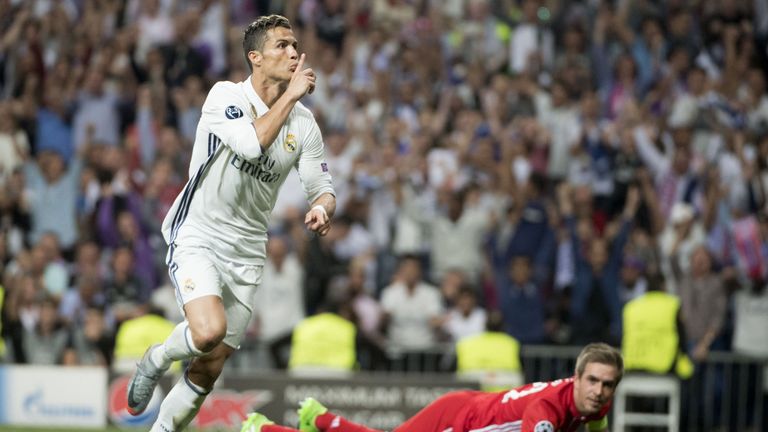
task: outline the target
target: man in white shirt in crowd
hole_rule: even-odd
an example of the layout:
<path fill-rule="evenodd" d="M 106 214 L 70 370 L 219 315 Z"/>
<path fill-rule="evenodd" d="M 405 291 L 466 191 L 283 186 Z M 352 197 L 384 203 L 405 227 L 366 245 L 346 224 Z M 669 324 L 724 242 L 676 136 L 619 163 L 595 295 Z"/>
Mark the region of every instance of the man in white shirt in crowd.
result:
<path fill-rule="evenodd" d="M 419 258 L 413 255 L 406 255 L 401 257 L 397 273 L 392 284 L 384 288 L 381 295 L 381 306 L 385 313 L 384 318 L 390 345 L 405 350 L 427 350 L 434 347 L 437 341 L 437 335 L 442 322 L 441 318 L 444 312 L 441 296 L 438 288 L 425 282 L 422 277 L 422 267 Z"/>
<path fill-rule="evenodd" d="M 283 353 L 290 344 L 292 334 L 294 326 L 305 318 L 303 289 L 304 283 L 304 272 L 302 264 L 296 254 L 291 249 L 289 242 L 285 235 L 278 234 L 270 236 L 267 246 L 267 260 L 264 265 L 262 279 L 262 285 L 259 289 L 254 307 L 252 328 L 257 329 L 259 339 L 268 346 L 275 366 L 284 369 L 287 365 L 288 356 Z"/>

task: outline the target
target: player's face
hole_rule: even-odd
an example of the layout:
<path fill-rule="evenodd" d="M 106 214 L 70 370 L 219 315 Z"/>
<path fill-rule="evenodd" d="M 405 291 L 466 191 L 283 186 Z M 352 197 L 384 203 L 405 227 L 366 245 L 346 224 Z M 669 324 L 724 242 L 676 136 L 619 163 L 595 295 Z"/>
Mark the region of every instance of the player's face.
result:
<path fill-rule="evenodd" d="M 262 53 L 263 57 L 261 65 L 264 75 L 277 81 L 290 81 L 292 75 L 298 64 L 298 60 L 299 56 L 297 51 L 298 43 L 291 30 L 283 27 L 277 27 L 267 32 L 267 36 Z"/>
<path fill-rule="evenodd" d="M 587 364 L 583 373 L 581 376 L 577 376 L 574 382 L 574 401 L 579 412 L 583 415 L 589 415 L 598 413 L 613 397 L 618 381 L 618 372 L 615 366 L 595 362 Z"/>

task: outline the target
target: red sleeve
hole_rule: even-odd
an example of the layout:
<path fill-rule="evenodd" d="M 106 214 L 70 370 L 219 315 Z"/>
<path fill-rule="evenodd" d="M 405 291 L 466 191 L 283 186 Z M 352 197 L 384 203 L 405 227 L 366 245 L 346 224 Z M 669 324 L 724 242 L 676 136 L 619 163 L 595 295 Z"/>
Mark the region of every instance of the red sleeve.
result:
<path fill-rule="evenodd" d="M 553 432 L 557 431 L 562 420 L 559 412 L 552 403 L 544 399 L 539 399 L 526 407 L 522 419 L 521 432 Z"/>

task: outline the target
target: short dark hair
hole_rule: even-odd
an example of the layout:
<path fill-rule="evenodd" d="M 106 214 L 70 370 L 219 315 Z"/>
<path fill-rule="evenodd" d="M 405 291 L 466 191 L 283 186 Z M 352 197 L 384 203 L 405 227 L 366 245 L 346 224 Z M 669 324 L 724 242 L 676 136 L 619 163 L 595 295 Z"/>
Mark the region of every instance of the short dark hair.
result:
<path fill-rule="evenodd" d="M 621 353 L 615 348 L 603 343 L 591 343 L 584 347 L 577 359 L 575 370 L 577 378 L 582 376 L 588 363 L 600 363 L 616 367 L 618 372 L 617 383 L 621 380 L 624 372 L 623 359 Z"/>
<path fill-rule="evenodd" d="M 244 32 L 243 43 L 243 47 L 246 64 L 251 70 L 251 64 L 247 54 L 251 51 L 262 51 L 268 30 L 280 27 L 291 29 L 290 21 L 285 16 L 274 15 L 261 16 L 247 26 Z"/>
<path fill-rule="evenodd" d="M 646 278 L 647 286 L 647 291 L 662 291 L 662 292 L 666 291 L 665 278 L 663 274 L 659 271 L 655 271 L 648 274 Z"/>
<path fill-rule="evenodd" d="M 500 332 L 504 331 L 504 321 L 503 314 L 498 310 L 494 309 L 488 311 L 486 318 L 485 327 L 486 331 L 493 332 Z"/>

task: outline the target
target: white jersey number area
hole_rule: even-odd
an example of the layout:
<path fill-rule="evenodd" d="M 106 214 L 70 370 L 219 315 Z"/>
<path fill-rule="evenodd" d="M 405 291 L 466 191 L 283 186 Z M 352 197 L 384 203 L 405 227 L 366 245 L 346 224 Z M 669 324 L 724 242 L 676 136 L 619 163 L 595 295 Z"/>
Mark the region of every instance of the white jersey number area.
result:
<path fill-rule="evenodd" d="M 539 392 L 543 390 L 550 385 L 548 382 L 534 382 L 531 387 L 525 390 L 520 391 L 513 389 L 507 392 L 502 399 L 502 403 L 506 403 L 510 400 L 516 400 L 523 397 Z"/>

